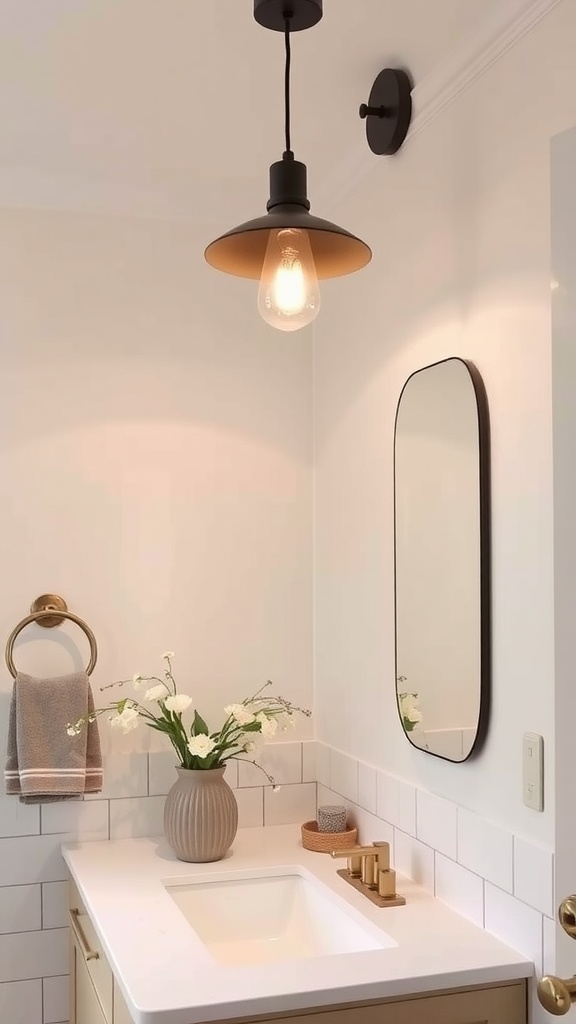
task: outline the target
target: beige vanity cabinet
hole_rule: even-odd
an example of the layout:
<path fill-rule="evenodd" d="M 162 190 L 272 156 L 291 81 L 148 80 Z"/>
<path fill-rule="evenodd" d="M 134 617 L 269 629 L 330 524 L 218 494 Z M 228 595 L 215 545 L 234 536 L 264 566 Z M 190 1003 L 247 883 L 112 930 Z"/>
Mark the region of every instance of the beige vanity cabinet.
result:
<path fill-rule="evenodd" d="M 527 1024 L 526 983 L 522 980 L 466 989 L 455 989 L 418 996 L 409 996 L 386 999 L 377 1002 L 349 1004 L 293 1013 L 233 1019 L 220 1024 L 273 1024 L 400 1024 Z M 70 882 L 71 981 L 70 1024 L 133 1024 L 133 1020 L 109 965 L 89 916 L 83 905 L 76 886 Z"/>
<path fill-rule="evenodd" d="M 274 1021 L 278 1024 L 327 1024 L 527 1024 L 527 998 L 525 981 L 521 981 L 492 986 L 484 986 L 464 990 L 456 989 L 429 995 L 401 997 L 370 1004 L 328 1008 L 324 1011 L 318 1011 L 292 1016 L 260 1019 L 260 1024 L 270 1024 Z"/>
<path fill-rule="evenodd" d="M 94 928 L 74 883 L 70 882 L 69 913 L 70 917 L 70 1024 L 133 1024 L 132 1018 L 113 975 Z"/>

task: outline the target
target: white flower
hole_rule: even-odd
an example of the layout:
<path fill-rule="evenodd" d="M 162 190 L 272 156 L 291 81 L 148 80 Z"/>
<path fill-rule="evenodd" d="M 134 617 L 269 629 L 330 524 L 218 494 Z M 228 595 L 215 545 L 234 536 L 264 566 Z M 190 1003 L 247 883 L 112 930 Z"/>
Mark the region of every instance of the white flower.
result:
<path fill-rule="evenodd" d="M 175 657 L 175 653 L 172 651 L 167 651 L 162 654 L 162 658 L 167 660 L 172 659 Z"/>
<path fill-rule="evenodd" d="M 225 707 L 224 710 L 227 715 L 233 717 L 237 724 L 241 726 L 249 724 L 255 721 L 255 716 L 252 712 L 248 711 L 245 705 L 241 704 L 232 704 Z"/>
<path fill-rule="evenodd" d="M 272 791 L 273 793 L 277 793 L 280 791 L 281 787 L 281 786 L 276 784 L 272 786 Z"/>
<path fill-rule="evenodd" d="M 76 727 L 76 726 L 68 724 L 67 728 L 67 732 L 68 736 L 76 736 L 79 731 Z"/>
<path fill-rule="evenodd" d="M 270 738 L 274 736 L 278 729 L 278 724 L 275 718 L 269 717 L 263 712 L 257 714 L 256 719 L 260 724 L 260 733 L 266 738 Z"/>
<path fill-rule="evenodd" d="M 406 723 L 415 726 L 423 721 L 423 715 L 418 705 L 418 694 L 407 692 L 399 695 L 399 700 L 400 712 L 406 728 Z"/>
<path fill-rule="evenodd" d="M 196 736 L 192 737 L 188 743 L 188 748 L 190 753 L 201 758 L 207 757 L 214 749 L 216 745 L 214 740 L 206 734 L 199 734 Z"/>
<path fill-rule="evenodd" d="M 125 733 L 127 733 L 138 727 L 139 721 L 139 713 L 135 708 L 126 706 L 122 712 L 110 718 L 112 728 L 120 728 Z"/>
<path fill-rule="evenodd" d="M 141 684 L 143 681 L 143 677 L 139 674 L 134 674 L 133 677 L 133 684 L 135 689 L 138 689 Z"/>
<path fill-rule="evenodd" d="M 144 696 L 146 701 L 155 702 L 153 701 L 158 701 L 165 697 L 167 692 L 164 684 L 159 684 L 147 690 Z"/>
<path fill-rule="evenodd" d="M 244 747 L 244 751 L 250 753 L 256 750 L 256 743 L 252 741 L 250 741 L 246 743 Z"/>
<path fill-rule="evenodd" d="M 417 708 L 413 708 L 408 712 L 404 712 L 405 716 L 410 722 L 415 723 L 420 723 L 423 719 L 423 715 L 421 711 Z"/>
<path fill-rule="evenodd" d="M 192 703 L 192 698 L 184 694 L 177 694 L 166 698 L 165 702 L 165 706 L 168 711 L 179 713 L 184 712 Z"/>

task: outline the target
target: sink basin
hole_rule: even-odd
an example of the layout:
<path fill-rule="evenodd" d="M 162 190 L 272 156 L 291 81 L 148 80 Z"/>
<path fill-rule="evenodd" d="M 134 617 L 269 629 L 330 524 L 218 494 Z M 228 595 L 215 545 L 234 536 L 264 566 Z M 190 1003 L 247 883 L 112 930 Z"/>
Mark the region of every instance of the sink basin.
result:
<path fill-rule="evenodd" d="M 373 950 L 396 946 L 396 942 L 369 922 L 314 877 L 305 874 L 297 868 L 283 868 L 277 873 L 241 875 L 223 880 L 201 881 L 178 885 L 165 884 L 168 892 L 201 940 L 217 962 L 228 965 L 243 966 L 274 963 L 328 955 Z"/>

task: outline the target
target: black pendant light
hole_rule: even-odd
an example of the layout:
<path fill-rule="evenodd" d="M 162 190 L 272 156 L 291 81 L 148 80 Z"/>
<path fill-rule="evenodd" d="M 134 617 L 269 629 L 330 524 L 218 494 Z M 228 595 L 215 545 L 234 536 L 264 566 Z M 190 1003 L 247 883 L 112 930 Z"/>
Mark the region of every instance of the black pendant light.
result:
<path fill-rule="evenodd" d="M 254 0 L 254 17 L 258 23 L 271 30 L 283 32 L 285 37 L 285 151 L 281 159 L 270 166 L 270 198 L 267 204 L 267 214 L 239 225 L 215 240 L 205 249 L 205 258 L 210 265 L 231 275 L 260 280 L 258 303 L 259 312 L 267 322 L 276 328 L 288 331 L 299 329 L 312 321 L 320 309 L 318 280 L 352 273 L 367 265 L 372 256 L 370 248 L 358 238 L 332 222 L 315 217 L 309 213 L 310 204 L 307 198 L 307 173 L 305 164 L 294 159 L 290 136 L 290 33 L 312 27 L 322 18 L 322 0 Z"/>

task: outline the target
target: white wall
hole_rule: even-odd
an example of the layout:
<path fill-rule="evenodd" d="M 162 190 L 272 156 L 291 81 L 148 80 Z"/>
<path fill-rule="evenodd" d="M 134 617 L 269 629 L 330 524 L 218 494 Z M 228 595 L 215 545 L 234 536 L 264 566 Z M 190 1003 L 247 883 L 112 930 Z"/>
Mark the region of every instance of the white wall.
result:
<path fill-rule="evenodd" d="M 100 658 L 92 679 L 97 704 L 104 700 L 99 687 L 117 679 L 158 671 L 162 650 L 175 650 L 174 670 L 181 690 L 192 694 L 208 723 L 221 723 L 224 704 L 246 697 L 270 677 L 280 692 L 300 705 L 311 705 L 311 570 L 312 514 L 310 337 L 304 334 L 281 340 L 256 316 L 256 293 L 247 283 L 220 276 L 202 263 L 204 236 L 171 224 L 3 209 L 0 214 L 0 503 L 2 507 L 0 635 L 6 638 L 39 593 L 55 590 L 94 629 Z M 58 851 L 70 835 L 96 839 L 161 832 L 163 796 L 174 779 L 173 756 L 150 729 L 112 739 L 103 723 L 105 791 L 93 800 L 31 807 L 0 796 L 0 1019 L 18 1024 L 67 1021 L 66 869 Z M 237 776 L 242 825 L 301 820 L 314 816 L 316 786 L 307 776 L 303 784 L 301 739 L 307 735 L 307 722 L 285 747 L 282 763 L 268 765 L 285 785 L 273 804 L 254 773 Z M 74 627 L 63 629 L 70 640 L 32 628 L 23 633 L 14 655 L 18 668 L 49 676 L 83 665 L 87 644 Z M 5 749 L 11 678 L 5 668 L 0 684 L 0 748 Z"/>
<path fill-rule="evenodd" d="M 374 159 L 374 171 L 337 211 L 337 219 L 371 242 L 375 255 L 372 265 L 356 277 L 327 286 L 316 332 L 315 381 L 316 423 L 316 707 L 319 738 L 329 745 L 446 798 L 520 834 L 553 845 L 554 725 L 552 450 L 550 287 L 550 138 L 576 121 L 576 69 L 570 51 L 576 31 L 576 6 L 565 0 L 392 159 Z M 482 755 L 458 767 L 432 758 L 410 747 L 398 723 L 394 695 L 392 483 L 393 422 L 397 399 L 405 379 L 416 368 L 456 354 L 477 364 L 487 389 L 492 429 L 493 702 L 489 734 Z M 521 789 L 521 736 L 526 729 L 544 735 L 547 799 L 543 814 L 523 807 Z"/>
<path fill-rule="evenodd" d="M 212 272 L 202 261 L 202 239 L 190 229 L 150 222 L 13 211 L 0 216 L 1 346 L 0 499 L 4 510 L 0 544 L 0 561 L 7 584 L 0 605 L 0 635 L 7 635 L 38 593 L 55 590 L 93 627 L 101 648 L 93 685 L 157 669 L 162 650 L 175 650 L 177 678 L 200 698 L 208 716 L 219 716 L 226 700 L 237 699 L 269 678 L 298 703 L 310 702 L 310 572 L 311 472 L 309 338 L 297 336 L 285 345 L 260 322 L 248 286 Z M 43 643 L 37 663 L 24 648 L 16 659 L 20 668 L 42 669 L 52 644 Z M 62 655 L 50 667 L 66 671 L 71 663 Z"/>

